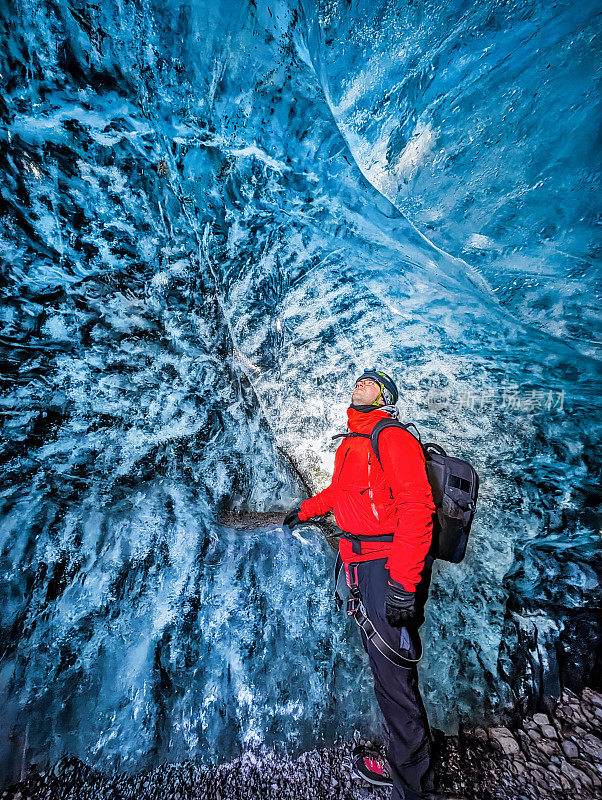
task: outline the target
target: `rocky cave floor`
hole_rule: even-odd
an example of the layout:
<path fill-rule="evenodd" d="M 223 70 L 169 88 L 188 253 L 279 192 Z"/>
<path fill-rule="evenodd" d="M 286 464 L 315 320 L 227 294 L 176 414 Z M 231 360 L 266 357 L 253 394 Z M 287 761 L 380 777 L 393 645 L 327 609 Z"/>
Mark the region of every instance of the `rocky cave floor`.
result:
<path fill-rule="evenodd" d="M 496 727 L 463 729 L 458 736 L 435 735 L 434 755 L 438 790 L 441 797 L 462 800 L 598 800 L 602 797 L 602 694 L 586 688 L 580 696 L 566 690 L 559 701 L 544 702 L 547 713 L 522 714 L 519 706 L 503 718 Z M 262 749 L 225 764 L 204 769 L 190 762 L 165 765 L 130 776 L 108 776 L 71 757 L 66 757 L 43 771 L 32 770 L 22 781 L 3 791 L 1 797 L 7 800 L 49 799 L 56 800 L 278 800 L 285 798 L 300 800 L 385 800 L 389 793 L 383 790 L 375 790 L 350 775 L 350 744 L 342 744 L 306 753 L 293 758 Z"/>

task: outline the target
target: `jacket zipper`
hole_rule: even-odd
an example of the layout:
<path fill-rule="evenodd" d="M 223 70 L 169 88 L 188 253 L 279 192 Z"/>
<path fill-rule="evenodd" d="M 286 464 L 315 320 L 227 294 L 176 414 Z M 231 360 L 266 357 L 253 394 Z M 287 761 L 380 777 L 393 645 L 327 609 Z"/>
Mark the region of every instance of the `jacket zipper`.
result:
<path fill-rule="evenodd" d="M 336 482 L 338 483 L 342 472 L 343 467 L 349 451 L 349 447 L 348 447 L 344 454 L 340 469 L 337 478 Z"/>
<path fill-rule="evenodd" d="M 371 485 L 371 472 L 372 458 L 371 453 L 369 453 L 368 464 L 368 491 L 370 499 L 372 511 L 377 521 L 380 522 L 377 510 L 374 502 L 374 498 L 373 491 Z"/>

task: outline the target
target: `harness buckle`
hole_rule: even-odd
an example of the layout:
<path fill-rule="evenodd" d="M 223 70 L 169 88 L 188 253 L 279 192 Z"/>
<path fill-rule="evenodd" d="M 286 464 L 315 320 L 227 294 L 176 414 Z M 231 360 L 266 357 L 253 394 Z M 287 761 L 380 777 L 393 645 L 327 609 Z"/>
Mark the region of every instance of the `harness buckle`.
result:
<path fill-rule="evenodd" d="M 348 616 L 352 616 L 355 615 L 359 607 L 360 602 L 360 598 L 357 596 L 353 596 L 348 598 L 347 602 L 346 611 Z"/>

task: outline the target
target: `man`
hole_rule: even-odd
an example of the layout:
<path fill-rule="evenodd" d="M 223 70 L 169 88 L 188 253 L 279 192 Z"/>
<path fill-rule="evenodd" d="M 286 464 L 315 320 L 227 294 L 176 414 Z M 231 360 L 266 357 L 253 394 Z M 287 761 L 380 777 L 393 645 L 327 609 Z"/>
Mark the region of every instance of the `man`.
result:
<path fill-rule="evenodd" d="M 378 435 L 379 461 L 368 437 L 378 421 L 397 416 L 398 389 L 392 379 L 385 373 L 370 368 L 356 381 L 347 415 L 349 432 L 337 449 L 332 482 L 325 490 L 304 502 L 283 521 L 289 528 L 333 510 L 337 525 L 344 531 L 339 547 L 348 585 L 359 592 L 367 617 L 386 644 L 380 649 L 361 631 L 374 679 L 375 693 L 389 732 L 389 741 L 386 762 L 374 751 L 366 751 L 353 762 L 369 783 L 393 786 L 391 800 L 423 800 L 431 787 L 430 736 L 426 714 L 419 691 L 416 665 L 408 661 L 404 667 L 390 660 L 380 651 L 388 646 L 407 659 L 418 658 L 421 650 L 417 629 L 424 619 L 423 613 L 433 559 L 428 555 L 432 536 L 432 515 L 435 510 L 421 446 L 412 434 L 399 427 L 387 427 Z"/>

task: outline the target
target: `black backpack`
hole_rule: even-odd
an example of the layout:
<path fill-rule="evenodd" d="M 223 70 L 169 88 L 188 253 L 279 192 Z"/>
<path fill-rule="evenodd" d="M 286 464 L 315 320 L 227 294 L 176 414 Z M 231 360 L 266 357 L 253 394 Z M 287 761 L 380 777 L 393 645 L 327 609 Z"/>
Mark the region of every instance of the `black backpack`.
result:
<path fill-rule="evenodd" d="M 420 433 L 413 423 L 404 424 L 393 419 L 384 419 L 377 422 L 371 434 L 342 434 L 345 438 L 358 436 L 370 438 L 373 451 L 380 463 L 378 439 L 383 430 L 390 427 L 399 427 L 411 433 L 408 429 L 414 427 L 425 457 L 427 477 L 432 490 L 436 512 L 433 516 L 433 534 L 430 554 L 434 557 L 453 563 L 458 563 L 464 558 L 469 533 L 475 513 L 480 478 L 474 468 L 467 461 L 447 455 L 444 449 L 435 443 L 422 444 Z"/>

